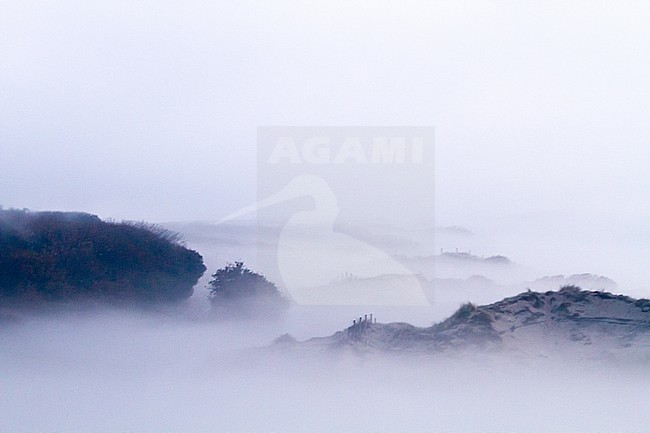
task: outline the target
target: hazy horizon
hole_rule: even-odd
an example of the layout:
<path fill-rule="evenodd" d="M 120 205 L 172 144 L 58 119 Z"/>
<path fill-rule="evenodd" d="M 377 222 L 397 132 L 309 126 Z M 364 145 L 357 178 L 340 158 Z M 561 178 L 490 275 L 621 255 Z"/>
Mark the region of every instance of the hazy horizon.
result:
<path fill-rule="evenodd" d="M 48 316 L 0 305 L 0 430 L 11 432 L 74 431 L 646 431 L 648 402 L 647 303 L 591 293 L 594 318 L 573 314 L 578 334 L 545 335 L 564 305 L 505 312 L 504 325 L 542 316 L 539 334 L 554 351 L 537 353 L 534 340 L 513 338 L 513 352 L 452 351 L 434 354 L 371 351 L 362 341 L 331 346 L 297 345 L 294 351 L 268 346 L 284 332 L 303 340 L 344 330 L 355 319 L 372 312 L 380 322 L 406 322 L 425 327 L 451 316 L 463 303 L 488 304 L 527 290 L 558 290 L 563 283 L 650 299 L 650 84 L 650 2 L 646 1 L 318 1 L 62 1 L 0 0 L 0 205 L 4 208 L 87 212 L 105 219 L 156 222 L 184 234 L 188 246 L 202 254 L 207 269 L 188 301 L 167 310 L 53 308 Z M 239 260 L 266 276 L 295 302 L 277 317 L 253 308 L 249 320 L 223 320 L 210 307 L 207 284 L 216 269 Z M 54 274 L 65 281 L 67 266 L 78 266 L 74 256 Z M 563 343 L 575 348 L 576 358 L 562 357 Z M 153 252 L 146 273 L 162 261 Z M 88 240 L 83 254 L 100 256 Z M 41 264 L 57 253 L 43 248 Z M 29 268 L 29 248 L 18 250 Z M 124 286 L 106 284 L 120 296 Z M 601 329 L 611 337 L 597 342 Z"/>

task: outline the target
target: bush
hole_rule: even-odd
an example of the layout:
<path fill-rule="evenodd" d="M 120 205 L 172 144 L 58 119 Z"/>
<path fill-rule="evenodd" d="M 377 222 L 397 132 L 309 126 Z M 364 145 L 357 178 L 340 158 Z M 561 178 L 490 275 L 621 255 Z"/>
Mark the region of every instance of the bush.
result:
<path fill-rule="evenodd" d="M 209 282 L 210 300 L 215 307 L 228 309 L 234 312 L 251 312 L 255 309 L 265 309 L 278 310 L 288 306 L 288 302 L 282 295 L 275 284 L 267 280 L 263 275 L 256 273 L 245 267 L 243 262 L 228 263 L 224 268 L 220 268 L 212 275 L 213 279 Z"/>
<path fill-rule="evenodd" d="M 175 301 L 186 299 L 193 293 L 193 287 L 205 270 L 202 258 L 197 252 L 185 248 L 181 243 L 180 235 L 146 223 L 119 223 L 102 221 L 96 216 L 83 213 L 43 212 L 30 212 L 26 210 L 0 210 L 0 299 L 7 301 L 33 302 L 42 301 L 67 301 L 85 299 L 140 303 L 144 302 Z"/>

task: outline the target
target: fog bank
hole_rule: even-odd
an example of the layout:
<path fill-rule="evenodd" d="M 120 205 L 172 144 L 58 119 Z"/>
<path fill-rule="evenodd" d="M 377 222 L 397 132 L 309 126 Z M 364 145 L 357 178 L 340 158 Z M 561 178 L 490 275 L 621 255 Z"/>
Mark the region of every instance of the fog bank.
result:
<path fill-rule="evenodd" d="M 137 315 L 108 311 L 97 311 L 72 317 L 36 318 L 0 329 L 0 379 L 3 391 L 0 395 L 0 430 L 9 432 L 74 431 L 112 432 L 117 431 L 229 431 L 233 432 L 302 431 L 306 432 L 351 431 L 644 431 L 648 408 L 647 390 L 650 383 L 646 366 L 604 360 L 564 363 L 541 359 L 522 359 L 467 353 L 460 356 L 399 356 L 341 353 L 287 353 L 263 350 L 285 325 L 226 323 L 180 319 L 153 314 Z"/>

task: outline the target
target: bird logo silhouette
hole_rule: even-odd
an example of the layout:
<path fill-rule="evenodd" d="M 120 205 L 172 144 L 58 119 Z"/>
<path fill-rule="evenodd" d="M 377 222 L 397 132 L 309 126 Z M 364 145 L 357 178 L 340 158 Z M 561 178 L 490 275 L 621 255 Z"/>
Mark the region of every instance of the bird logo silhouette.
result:
<path fill-rule="evenodd" d="M 337 197 L 324 178 L 314 175 L 301 175 L 295 177 L 280 191 L 253 204 L 240 209 L 223 218 L 220 223 L 235 219 L 250 213 L 300 197 L 311 197 L 314 204 L 312 209 L 295 212 L 282 227 L 277 244 L 277 254 L 278 266 L 285 289 L 297 304 L 310 305 L 430 305 L 422 289 L 422 279 L 381 249 L 345 233 L 337 232 L 334 227 L 339 211 Z M 354 275 L 354 279 L 333 283 L 341 275 Z"/>

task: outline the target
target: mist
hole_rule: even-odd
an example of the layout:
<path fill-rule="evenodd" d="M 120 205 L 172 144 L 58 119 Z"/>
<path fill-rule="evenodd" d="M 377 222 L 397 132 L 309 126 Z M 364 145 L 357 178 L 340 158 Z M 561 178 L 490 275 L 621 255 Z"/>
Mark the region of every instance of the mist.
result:
<path fill-rule="evenodd" d="M 376 431 L 391 430 L 428 431 L 434 430 L 479 431 L 529 430 L 534 431 L 643 431 L 646 425 L 648 379 L 645 364 L 582 360 L 569 363 L 541 359 L 527 360 L 468 352 L 461 357 L 410 356 L 344 353 L 318 353 L 296 354 L 261 350 L 280 329 L 265 323 L 255 324 L 199 322 L 161 316 L 110 311 L 95 311 L 80 316 L 39 318 L 0 330 L 2 384 L 0 428 L 5 431 L 233 431 Z"/>
<path fill-rule="evenodd" d="M 571 222 L 596 237 L 614 224 L 649 239 L 639 220 L 650 212 L 647 198 L 648 132 L 647 119 L 649 60 L 641 54 L 649 42 L 646 27 L 650 11 L 645 2 L 631 1 L 615 5 L 603 2 L 544 3 L 409 2 L 404 6 L 389 2 L 330 2 L 312 5 L 208 2 L 112 2 L 90 6 L 74 0 L 45 5 L 20 1 L 4 1 L 0 7 L 3 65 L 0 69 L 0 162 L 2 169 L 2 206 L 33 209 L 84 210 L 117 219 L 160 221 L 215 220 L 255 200 L 256 128 L 260 125 L 432 125 L 436 127 L 436 215 L 438 224 L 499 227 L 514 219 L 538 232 L 541 225 Z"/>
<path fill-rule="evenodd" d="M 330 335 L 349 326 L 352 319 L 370 311 L 382 322 L 407 322 L 424 327 L 447 318 L 465 301 L 489 303 L 525 290 L 525 284 L 545 274 L 527 263 L 493 264 L 478 259 L 474 252 L 484 247 L 472 241 L 477 235 L 457 227 L 436 230 L 439 241 L 463 240 L 473 248 L 470 262 L 464 262 L 465 255 L 438 255 L 431 276 L 438 279 L 429 306 L 361 305 L 293 305 L 283 317 L 271 321 L 260 312 L 256 318 L 228 319 L 213 316 L 207 298 L 207 274 L 191 299 L 179 306 L 146 310 L 103 308 L 57 310 L 22 317 L 0 328 L 0 368 L 3 392 L 0 397 L 0 429 L 4 431 L 234 431 L 444 431 L 644 431 L 647 406 L 647 354 L 636 357 L 561 348 L 535 354 L 473 350 L 445 353 L 418 354 L 346 348 L 339 350 L 304 347 L 289 348 L 272 342 L 287 332 L 300 341 Z M 213 271 L 228 257 L 254 260 L 273 235 L 255 230 L 250 221 L 225 225 L 210 223 L 184 225 L 187 243 L 205 254 L 207 267 Z M 389 243 L 411 257 L 426 257 L 408 241 L 409 235 L 421 239 L 421 234 L 392 229 L 375 243 Z M 370 240 L 369 230 L 356 231 L 359 239 Z M 560 283 L 554 281 L 542 288 L 557 290 Z M 470 279 L 478 272 L 488 275 L 485 279 Z"/>
<path fill-rule="evenodd" d="M 182 234 L 185 246 L 199 252 L 207 269 L 189 299 L 173 306 L 141 308 L 66 304 L 31 312 L 0 303 L 0 432 L 369 431 L 647 431 L 649 346 L 641 339 L 618 351 L 596 344 L 578 348 L 548 339 L 512 352 L 471 349 L 438 353 L 379 351 L 360 345 L 323 348 L 310 339 L 339 333 L 371 312 L 381 325 L 398 321 L 425 328 L 451 317 L 462 305 L 487 305 L 522 293 L 556 291 L 564 286 L 650 299 L 650 193 L 649 55 L 650 3 L 641 1 L 500 2 L 388 1 L 264 2 L 252 1 L 30 1 L 0 1 L 0 208 L 87 212 L 107 220 L 148 221 Z M 281 316 L 269 318 L 261 308 L 244 318 L 220 317 L 211 305 L 209 283 L 215 270 L 239 260 L 274 283 L 292 305 Z"/>

